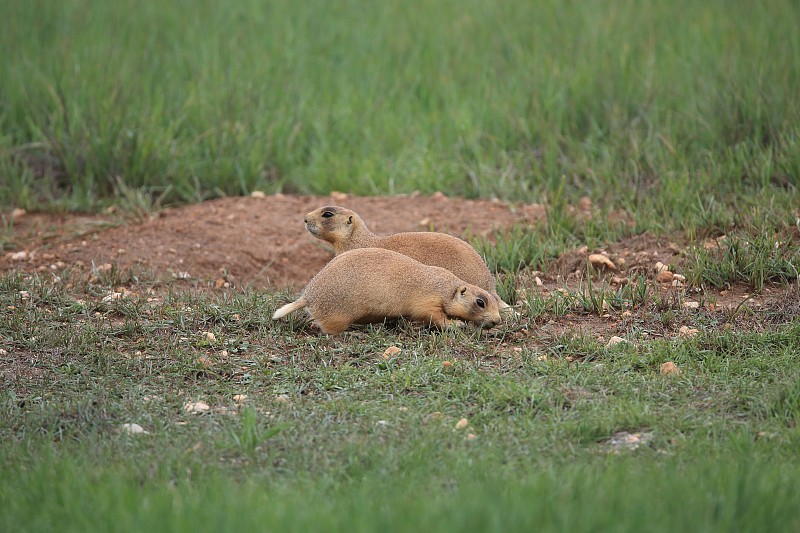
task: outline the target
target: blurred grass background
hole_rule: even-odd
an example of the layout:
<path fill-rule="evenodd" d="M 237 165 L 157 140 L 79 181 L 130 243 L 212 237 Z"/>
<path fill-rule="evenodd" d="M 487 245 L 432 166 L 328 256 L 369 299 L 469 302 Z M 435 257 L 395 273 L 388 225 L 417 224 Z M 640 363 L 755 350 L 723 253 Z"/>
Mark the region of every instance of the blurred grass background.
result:
<path fill-rule="evenodd" d="M 133 190 L 168 203 L 198 201 L 215 196 L 247 194 L 252 191 L 318 193 L 340 190 L 362 195 L 441 190 L 452 195 L 538 201 L 563 196 L 568 202 L 586 194 L 605 206 L 650 212 L 656 217 L 682 217 L 717 205 L 732 206 L 745 199 L 795 201 L 800 171 L 800 31 L 800 4 L 791 0 L 745 1 L 563 1 L 409 0 L 402 2 L 242 0 L 236 2 L 125 0 L 109 3 L 86 0 L 3 2 L 0 35 L 0 204 L 90 211 Z"/>

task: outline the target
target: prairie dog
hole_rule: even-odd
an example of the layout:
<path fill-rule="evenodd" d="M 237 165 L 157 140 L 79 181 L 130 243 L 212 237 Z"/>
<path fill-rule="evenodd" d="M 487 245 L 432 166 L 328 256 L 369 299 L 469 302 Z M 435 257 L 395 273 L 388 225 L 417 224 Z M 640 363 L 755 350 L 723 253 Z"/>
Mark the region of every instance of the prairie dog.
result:
<path fill-rule="evenodd" d="M 444 268 L 423 264 L 405 255 L 389 250 L 377 248 L 362 248 L 341 253 L 335 257 L 308 282 L 299 299 L 278 309 L 271 318 L 277 319 L 304 307 L 323 333 L 338 334 L 354 323 L 378 322 L 390 317 L 403 317 L 441 327 L 451 324 L 454 318 L 476 323 L 487 328 L 501 323 L 498 302 L 480 287 L 466 283 Z"/>
<path fill-rule="evenodd" d="M 463 240 L 448 234 L 435 232 L 405 232 L 384 236 L 377 235 L 370 231 L 361 217 L 352 210 L 336 206 L 325 206 L 307 214 L 304 219 L 305 227 L 312 235 L 333 245 L 335 254 L 338 255 L 349 250 L 368 247 L 388 249 L 408 256 L 424 264 L 445 268 L 467 283 L 475 285 L 489 292 L 500 304 L 501 308 L 510 307 L 497 296 L 495 280 L 482 258 L 472 246 Z"/>

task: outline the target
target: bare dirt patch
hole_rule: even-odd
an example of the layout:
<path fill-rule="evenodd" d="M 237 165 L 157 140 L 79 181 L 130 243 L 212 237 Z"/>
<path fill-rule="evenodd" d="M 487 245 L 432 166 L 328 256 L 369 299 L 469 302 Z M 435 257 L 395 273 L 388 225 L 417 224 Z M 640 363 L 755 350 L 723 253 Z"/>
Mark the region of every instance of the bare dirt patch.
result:
<path fill-rule="evenodd" d="M 136 223 L 125 223 L 112 217 L 25 215 L 16 220 L 6 240 L 11 251 L 0 257 L 0 271 L 18 270 L 25 271 L 55 269 L 76 265 L 81 269 L 113 262 L 123 269 L 140 265 L 162 278 L 172 275 L 214 279 L 225 273 L 227 278 L 259 287 L 299 287 L 310 279 L 333 255 L 327 245 L 308 234 L 303 225 L 304 214 L 323 205 L 340 205 L 357 211 L 374 232 L 386 234 L 404 231 L 421 231 L 433 229 L 459 235 L 483 235 L 518 224 L 540 221 L 545 217 L 544 207 L 536 204 L 514 205 L 494 201 L 450 199 L 440 195 L 429 196 L 413 195 L 386 197 L 330 197 L 274 195 L 261 198 L 228 198 L 163 210 L 151 219 Z"/>

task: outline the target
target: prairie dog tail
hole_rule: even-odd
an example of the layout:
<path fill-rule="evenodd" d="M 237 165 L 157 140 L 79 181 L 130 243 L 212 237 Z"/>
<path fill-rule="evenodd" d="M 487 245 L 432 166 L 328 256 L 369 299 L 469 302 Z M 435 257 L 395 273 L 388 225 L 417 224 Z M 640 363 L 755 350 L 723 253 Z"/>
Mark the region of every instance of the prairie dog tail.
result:
<path fill-rule="evenodd" d="M 275 320 L 283 317 L 299 309 L 305 308 L 308 303 L 305 299 L 301 297 L 296 301 L 285 305 L 280 308 L 273 314 L 272 319 Z"/>

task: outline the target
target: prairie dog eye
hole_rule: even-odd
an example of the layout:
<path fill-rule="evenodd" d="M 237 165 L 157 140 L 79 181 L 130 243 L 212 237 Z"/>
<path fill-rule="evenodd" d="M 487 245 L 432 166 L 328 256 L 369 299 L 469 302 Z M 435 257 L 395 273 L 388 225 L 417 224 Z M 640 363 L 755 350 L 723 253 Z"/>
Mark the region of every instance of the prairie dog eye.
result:
<path fill-rule="evenodd" d="M 481 298 L 477 298 L 476 300 L 476 304 L 481 308 L 485 308 L 485 301 Z"/>
<path fill-rule="evenodd" d="M 334 216 L 334 213 L 330 211 L 324 211 L 321 216 L 324 218 L 329 218 Z"/>

